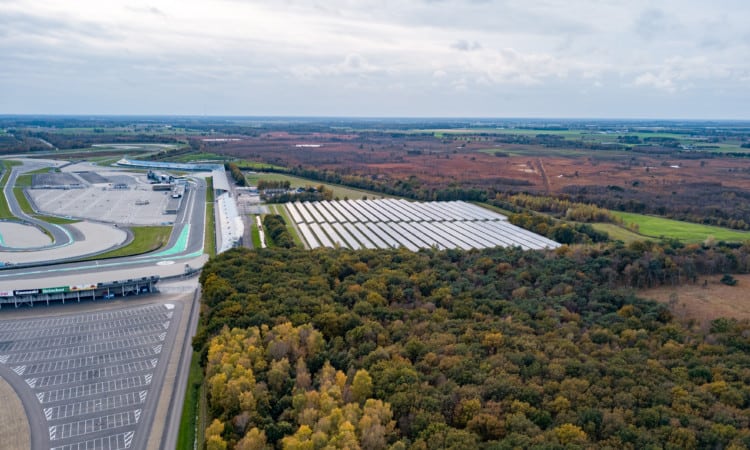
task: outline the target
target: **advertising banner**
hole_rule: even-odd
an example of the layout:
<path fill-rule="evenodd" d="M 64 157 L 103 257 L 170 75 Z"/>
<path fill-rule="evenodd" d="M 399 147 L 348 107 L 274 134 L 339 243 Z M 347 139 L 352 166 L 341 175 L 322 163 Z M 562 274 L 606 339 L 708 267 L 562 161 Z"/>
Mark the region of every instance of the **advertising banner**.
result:
<path fill-rule="evenodd" d="M 33 289 L 29 290 L 15 290 L 14 293 L 16 296 L 23 295 L 32 295 L 39 294 L 39 289 Z"/>

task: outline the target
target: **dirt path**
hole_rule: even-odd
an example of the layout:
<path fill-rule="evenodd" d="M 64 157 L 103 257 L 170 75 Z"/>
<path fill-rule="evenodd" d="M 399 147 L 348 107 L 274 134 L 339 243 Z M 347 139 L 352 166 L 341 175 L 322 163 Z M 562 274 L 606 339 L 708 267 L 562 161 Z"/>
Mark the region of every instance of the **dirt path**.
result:
<path fill-rule="evenodd" d="M 545 190 L 545 191 L 548 195 L 550 192 L 550 184 L 542 161 L 541 158 L 537 158 L 536 163 L 537 169 L 541 175 Z"/>
<path fill-rule="evenodd" d="M 20 400 L 10 385 L 0 376 L 0 403 L 2 406 L 0 409 L 0 450 L 10 450 L 27 449 L 31 447 L 29 424 Z"/>

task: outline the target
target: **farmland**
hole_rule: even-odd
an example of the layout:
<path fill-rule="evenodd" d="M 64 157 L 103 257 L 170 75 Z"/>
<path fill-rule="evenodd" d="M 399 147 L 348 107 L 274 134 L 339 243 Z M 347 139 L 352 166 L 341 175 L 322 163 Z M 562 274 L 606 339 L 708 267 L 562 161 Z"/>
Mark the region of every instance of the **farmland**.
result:
<path fill-rule="evenodd" d="M 412 251 L 434 247 L 441 249 L 459 248 L 465 250 L 502 246 L 529 249 L 556 248 L 558 244 L 543 237 L 509 224 L 503 216 L 464 202 L 446 202 L 420 203 L 389 199 L 383 200 L 290 203 L 286 205 L 289 214 L 304 238 L 309 248 L 326 247 L 339 247 L 356 249 L 395 248 L 404 247 Z"/>

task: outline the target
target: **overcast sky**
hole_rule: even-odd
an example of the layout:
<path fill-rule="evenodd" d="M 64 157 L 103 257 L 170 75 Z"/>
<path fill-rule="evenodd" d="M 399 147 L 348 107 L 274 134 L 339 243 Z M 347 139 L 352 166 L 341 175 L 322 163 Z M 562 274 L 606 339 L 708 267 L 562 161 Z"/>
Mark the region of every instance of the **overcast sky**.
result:
<path fill-rule="evenodd" d="M 318 1 L 288 0 L 0 0 L 0 113 L 357 116 L 657 118 L 750 119 L 750 2 L 746 0 L 325 0 Z"/>

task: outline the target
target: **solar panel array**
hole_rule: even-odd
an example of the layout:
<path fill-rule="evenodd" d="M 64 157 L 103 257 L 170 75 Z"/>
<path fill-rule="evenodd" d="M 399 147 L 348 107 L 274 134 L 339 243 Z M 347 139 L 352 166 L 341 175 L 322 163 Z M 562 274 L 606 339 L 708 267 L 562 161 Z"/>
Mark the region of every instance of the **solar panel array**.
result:
<path fill-rule="evenodd" d="M 560 247 L 558 243 L 509 223 L 505 216 L 463 201 L 431 202 L 411 202 L 401 199 L 380 199 L 376 200 L 356 200 L 286 203 L 286 209 L 309 248 L 336 247 L 355 249 L 395 248 L 404 247 L 414 252 L 422 248 L 455 249 L 475 249 L 495 247 L 520 247 L 524 249 L 539 249 Z"/>

